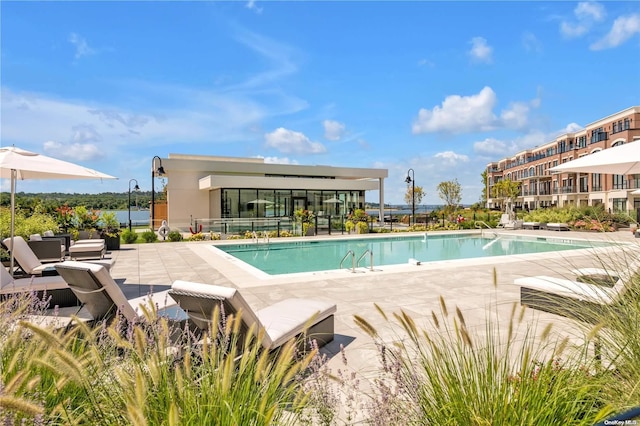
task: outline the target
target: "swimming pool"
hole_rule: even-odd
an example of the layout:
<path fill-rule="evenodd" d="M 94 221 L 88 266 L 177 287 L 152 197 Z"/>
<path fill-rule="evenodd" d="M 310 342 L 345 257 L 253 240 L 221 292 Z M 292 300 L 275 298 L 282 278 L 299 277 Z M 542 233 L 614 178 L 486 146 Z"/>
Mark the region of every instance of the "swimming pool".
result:
<path fill-rule="evenodd" d="M 530 238 L 514 236 L 484 237 L 480 235 L 458 234 L 431 234 L 419 236 L 400 236 L 373 238 L 280 242 L 266 244 L 247 243 L 215 246 L 216 248 L 270 275 L 331 270 L 339 269 L 342 260 L 343 268 L 350 269 L 352 265 L 352 256 L 346 254 L 351 251 L 359 267 L 370 267 L 371 253 L 373 253 L 373 266 L 407 264 L 411 258 L 421 262 L 498 256 L 572 250 L 605 246 L 609 244 L 577 240 L 549 238 L 545 237 Z"/>

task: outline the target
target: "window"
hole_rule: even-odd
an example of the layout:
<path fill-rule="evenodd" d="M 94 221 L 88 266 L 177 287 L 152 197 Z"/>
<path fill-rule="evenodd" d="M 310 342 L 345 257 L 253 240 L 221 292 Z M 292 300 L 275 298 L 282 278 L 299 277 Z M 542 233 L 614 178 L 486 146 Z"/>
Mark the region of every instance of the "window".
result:
<path fill-rule="evenodd" d="M 592 176 L 592 191 L 602 191 L 601 180 L 601 174 L 597 173 L 594 173 L 590 176 Z"/>
<path fill-rule="evenodd" d="M 614 198 L 613 201 L 613 210 L 619 212 L 621 212 L 626 211 L 626 207 L 627 199 L 625 198 Z"/>
<path fill-rule="evenodd" d="M 627 185 L 623 175 L 613 175 L 613 189 L 625 189 Z"/>
<path fill-rule="evenodd" d="M 607 134 L 602 127 L 592 130 L 590 143 L 594 143 L 606 140 L 607 138 Z"/>
<path fill-rule="evenodd" d="M 621 130 L 629 130 L 630 126 L 630 120 L 627 118 L 625 118 L 623 124 L 623 129 Z"/>

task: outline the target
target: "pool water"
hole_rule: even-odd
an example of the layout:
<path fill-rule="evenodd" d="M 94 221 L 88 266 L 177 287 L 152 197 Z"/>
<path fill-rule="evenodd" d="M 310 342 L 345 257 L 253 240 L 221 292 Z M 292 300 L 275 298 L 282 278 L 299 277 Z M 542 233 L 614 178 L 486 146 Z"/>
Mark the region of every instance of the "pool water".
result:
<path fill-rule="evenodd" d="M 435 235 L 430 234 L 426 236 L 373 238 L 290 242 L 238 244 L 215 246 L 219 249 L 270 275 L 340 269 L 340 262 L 344 259 L 342 267 L 348 269 L 352 267 L 352 256 L 344 257 L 351 249 L 359 267 L 370 267 L 370 253 L 373 253 L 373 266 L 403 264 L 407 264 L 410 258 L 423 262 L 523 254 L 570 250 L 595 247 L 594 242 L 539 237 L 535 238 L 513 237 L 501 236 L 497 238 L 474 235 L 449 234 Z"/>

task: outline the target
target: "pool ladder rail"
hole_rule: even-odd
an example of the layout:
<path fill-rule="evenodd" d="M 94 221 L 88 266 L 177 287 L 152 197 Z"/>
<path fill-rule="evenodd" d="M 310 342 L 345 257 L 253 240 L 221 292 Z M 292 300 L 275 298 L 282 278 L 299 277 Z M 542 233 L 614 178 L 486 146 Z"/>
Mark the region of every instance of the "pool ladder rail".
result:
<path fill-rule="evenodd" d="M 481 231 L 481 237 L 485 238 L 484 237 L 484 233 L 485 229 L 480 225 L 483 225 L 489 230 L 493 232 L 491 233 L 495 236 L 493 237 L 496 238 L 499 236 L 486 222 L 482 221 L 475 221 L 475 225 L 476 229 L 480 229 Z"/>
<path fill-rule="evenodd" d="M 352 262 L 351 270 L 352 274 L 356 272 L 356 267 L 360 268 L 360 263 L 363 258 L 368 254 L 370 255 L 370 264 L 369 268 L 371 272 L 374 272 L 373 252 L 367 248 L 359 257 L 356 262 L 355 254 L 352 250 L 348 250 L 344 257 L 342 259 L 340 263 L 339 269 L 342 269 L 344 261 L 351 255 L 351 264 Z"/>
<path fill-rule="evenodd" d="M 256 231 L 253 231 L 252 234 L 252 241 L 254 241 L 257 246 L 260 242 L 260 239 Z M 267 232 L 265 232 L 263 236 L 263 240 L 264 244 L 269 245 L 269 237 Z"/>

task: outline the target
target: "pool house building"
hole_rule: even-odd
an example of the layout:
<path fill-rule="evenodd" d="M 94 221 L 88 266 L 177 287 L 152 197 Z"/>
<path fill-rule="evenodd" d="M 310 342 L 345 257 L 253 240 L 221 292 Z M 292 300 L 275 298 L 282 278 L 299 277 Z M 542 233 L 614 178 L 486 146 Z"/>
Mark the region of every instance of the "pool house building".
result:
<path fill-rule="evenodd" d="M 494 184 L 504 179 L 520 182 L 520 193 L 513 204 L 517 208 L 531 209 L 555 206 L 561 207 L 571 205 L 582 206 L 602 204 L 611 211 L 636 211 L 640 206 L 640 194 L 633 194 L 634 190 L 640 189 L 640 175 L 620 175 L 597 173 L 578 173 L 574 172 L 552 173 L 549 169 L 563 163 L 606 149 L 622 144 L 633 143 L 640 143 L 640 106 L 634 106 L 598 120 L 575 132 L 561 134 L 551 141 L 539 146 L 530 148 L 487 165 L 487 207 L 492 208 L 500 207 L 500 199 L 492 198 Z"/>
<path fill-rule="evenodd" d="M 384 204 L 384 179 L 389 175 L 386 169 L 340 167 L 319 165 L 315 166 L 267 163 L 261 158 L 243 158 L 174 154 L 169 154 L 168 158 L 162 158 L 154 163 L 154 167 L 161 165 L 166 178 L 166 192 L 167 198 L 166 217 L 156 214 L 154 222 L 156 229 L 162 219 L 167 219 L 170 227 L 194 229 L 202 224 L 206 229 L 217 230 L 229 223 L 273 223 L 286 220 L 294 216 L 294 212 L 299 209 L 306 209 L 321 217 L 335 217 L 347 214 L 352 210 L 365 207 L 365 191 L 378 191 L 380 209 Z"/>

